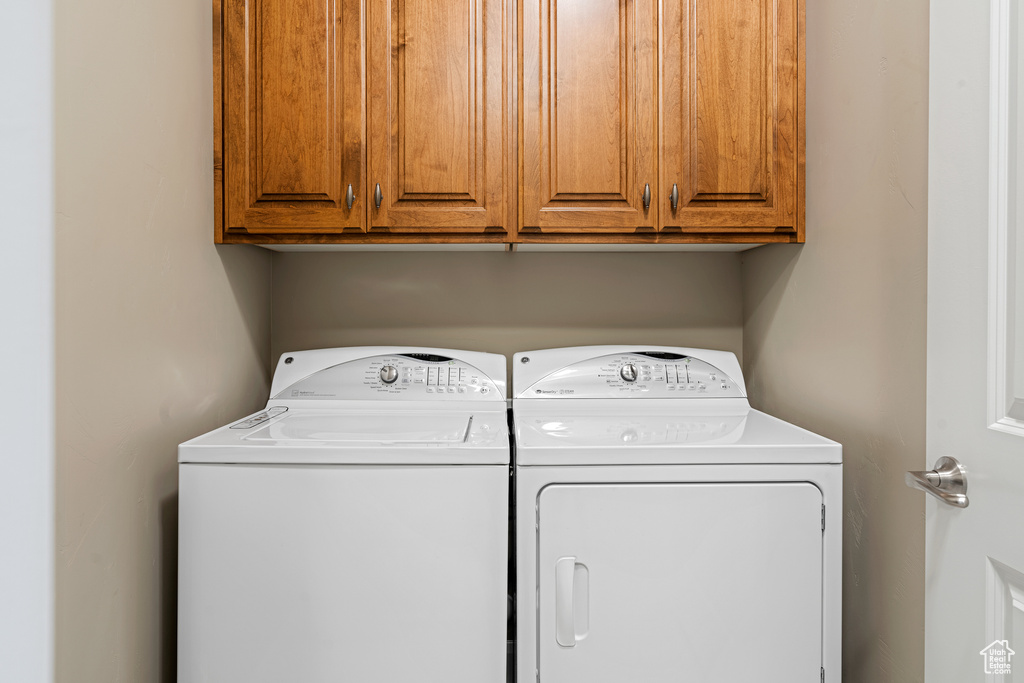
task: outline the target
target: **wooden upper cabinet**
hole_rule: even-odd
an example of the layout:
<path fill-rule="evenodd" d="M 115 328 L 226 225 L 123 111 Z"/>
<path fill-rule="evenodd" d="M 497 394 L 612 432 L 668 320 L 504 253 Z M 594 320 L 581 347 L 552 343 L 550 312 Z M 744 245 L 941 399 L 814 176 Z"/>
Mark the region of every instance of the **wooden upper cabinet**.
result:
<path fill-rule="evenodd" d="M 687 231 L 716 232 L 780 231 L 801 242 L 803 238 L 803 64 L 802 0 L 664 0 L 662 30 L 662 126 L 660 196 L 661 225 Z M 673 186 L 678 190 L 673 209 Z"/>
<path fill-rule="evenodd" d="M 444 234 L 494 232 L 496 241 L 508 240 L 504 227 L 510 224 L 508 208 L 515 193 L 510 174 L 511 123 L 508 93 L 510 37 L 504 31 L 508 7 L 500 0 L 367 0 L 366 5 L 368 28 L 368 91 L 369 159 L 366 192 L 371 234 L 376 231 Z"/>
<path fill-rule="evenodd" d="M 363 90 L 361 11 L 359 0 L 225 0 L 222 17 L 223 84 L 221 121 L 223 146 L 224 235 L 239 230 L 256 233 L 363 231 L 365 220 L 363 167 L 364 159 Z M 347 199 L 350 185 L 354 201 L 350 209 Z"/>
<path fill-rule="evenodd" d="M 496 242 L 798 242 L 804 239 L 804 0 L 214 0 L 214 159 L 217 242 Z"/>
<path fill-rule="evenodd" d="M 657 4 L 651 0 L 522 0 L 521 5 L 521 135 L 519 141 L 522 180 L 519 225 L 524 238 L 530 233 L 617 232 L 653 231 L 658 226 L 657 95 Z M 644 190 L 650 186 L 650 207 L 644 207 Z"/>

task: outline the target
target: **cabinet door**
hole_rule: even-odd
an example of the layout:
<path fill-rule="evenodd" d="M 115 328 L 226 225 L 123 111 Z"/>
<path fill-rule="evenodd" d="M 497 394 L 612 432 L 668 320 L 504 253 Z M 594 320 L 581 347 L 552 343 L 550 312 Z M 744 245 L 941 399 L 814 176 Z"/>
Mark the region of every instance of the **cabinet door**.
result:
<path fill-rule="evenodd" d="M 662 161 L 660 191 L 662 225 L 686 231 L 734 232 L 776 230 L 791 231 L 803 240 L 803 111 L 802 104 L 803 0 L 666 0 L 662 25 Z M 678 190 L 677 208 L 672 208 L 672 185 Z"/>
<path fill-rule="evenodd" d="M 371 228 L 398 232 L 482 232 L 491 227 L 503 237 L 506 220 L 506 193 L 514 193 L 505 173 L 509 137 L 506 79 L 508 70 L 502 0 L 377 0 L 368 3 L 368 60 L 369 172 L 366 192 Z M 375 190 L 380 187 L 379 207 Z"/>
<path fill-rule="evenodd" d="M 822 566 L 821 491 L 809 483 L 669 483 L 650 484 L 551 485 L 539 495 L 538 674 L 545 683 L 695 682 L 738 683 L 819 683 L 822 663 Z"/>
<path fill-rule="evenodd" d="M 526 232 L 556 233 L 577 232 L 633 232 L 640 228 L 654 229 L 658 222 L 656 86 L 655 62 L 657 11 L 653 0 L 525 0 L 522 4 L 521 172 L 522 176 L 520 227 Z M 650 207 L 645 209 L 642 195 L 649 184 L 651 195 Z"/>
<path fill-rule="evenodd" d="M 361 15 L 357 0 L 226 0 L 224 12 L 224 78 L 223 111 L 226 232 L 243 228 L 251 233 L 314 232 L 340 232 L 347 227 L 361 232 L 364 222 L 362 166 L 364 157 Z M 350 209 L 346 198 L 350 185 L 355 201 Z"/>

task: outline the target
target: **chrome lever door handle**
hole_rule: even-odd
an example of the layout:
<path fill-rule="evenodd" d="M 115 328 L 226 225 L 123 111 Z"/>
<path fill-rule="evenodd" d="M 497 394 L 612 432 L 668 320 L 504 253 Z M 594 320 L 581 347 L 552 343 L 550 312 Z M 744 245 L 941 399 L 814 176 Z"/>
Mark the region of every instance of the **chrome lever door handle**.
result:
<path fill-rule="evenodd" d="M 380 184 L 377 182 L 374 194 L 375 208 L 380 209 L 382 202 L 383 196 Z"/>
<path fill-rule="evenodd" d="M 953 457 L 942 457 L 936 462 L 935 469 L 928 471 L 908 471 L 905 475 L 905 482 L 908 487 L 924 491 L 955 507 L 962 508 L 968 507 L 966 469 Z"/>
<path fill-rule="evenodd" d="M 348 184 L 346 195 L 346 204 L 348 209 L 351 210 L 355 201 L 355 197 L 352 184 Z"/>
<path fill-rule="evenodd" d="M 679 196 L 678 187 L 676 183 L 674 183 L 670 195 L 670 201 L 672 210 L 675 211 L 678 206 Z"/>
<path fill-rule="evenodd" d="M 643 204 L 645 210 L 649 209 L 651 201 L 651 192 L 649 183 L 647 183 L 642 196 Z"/>

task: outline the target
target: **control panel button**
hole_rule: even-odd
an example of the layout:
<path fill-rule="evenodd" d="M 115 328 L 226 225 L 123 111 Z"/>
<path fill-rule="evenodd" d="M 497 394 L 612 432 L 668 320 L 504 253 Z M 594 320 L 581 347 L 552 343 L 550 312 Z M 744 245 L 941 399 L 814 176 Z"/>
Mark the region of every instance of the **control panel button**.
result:
<path fill-rule="evenodd" d="M 394 366 L 386 365 L 380 369 L 380 378 L 383 383 L 388 384 L 392 384 L 398 379 L 398 371 Z"/>
<path fill-rule="evenodd" d="M 620 377 L 627 382 L 635 382 L 637 378 L 637 369 L 635 365 L 631 363 L 625 363 L 620 370 Z"/>

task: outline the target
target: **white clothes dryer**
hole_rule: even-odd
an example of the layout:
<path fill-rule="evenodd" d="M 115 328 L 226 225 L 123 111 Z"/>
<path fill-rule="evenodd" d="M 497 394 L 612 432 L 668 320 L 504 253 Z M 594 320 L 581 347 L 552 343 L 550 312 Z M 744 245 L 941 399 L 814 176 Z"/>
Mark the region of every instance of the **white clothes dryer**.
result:
<path fill-rule="evenodd" d="M 178 680 L 182 683 L 336 683 L 343 680 L 367 683 L 504 683 L 506 667 L 506 600 L 509 449 L 506 403 L 506 359 L 499 355 L 440 349 L 362 347 L 297 352 L 283 355 L 274 374 L 270 399 L 263 411 L 180 445 Z"/>
<path fill-rule="evenodd" d="M 516 354 L 513 363 L 513 410 L 516 449 L 517 679 L 521 683 L 591 683 L 711 681 L 718 683 L 815 683 L 841 680 L 841 445 L 750 408 L 739 363 L 731 353 L 685 348 L 641 346 L 602 346 L 544 350 Z"/>

